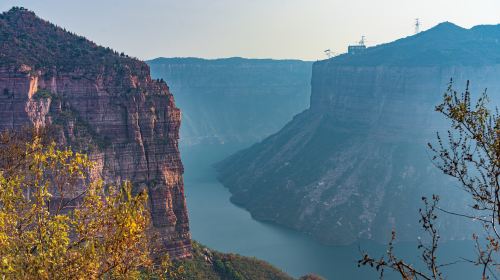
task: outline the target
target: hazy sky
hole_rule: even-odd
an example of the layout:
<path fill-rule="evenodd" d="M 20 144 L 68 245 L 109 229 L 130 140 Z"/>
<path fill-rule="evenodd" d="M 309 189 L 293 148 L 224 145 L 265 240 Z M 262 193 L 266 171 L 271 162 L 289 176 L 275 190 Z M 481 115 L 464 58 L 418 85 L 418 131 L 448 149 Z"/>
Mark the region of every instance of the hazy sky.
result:
<path fill-rule="evenodd" d="M 210 58 L 237 56 L 256 58 L 295 58 L 313 60 L 325 58 L 322 51 L 329 48 L 336 52 L 345 52 L 348 44 L 358 41 L 362 35 L 366 35 L 368 45 L 374 45 L 410 35 L 414 32 L 414 22 L 417 17 L 421 19 L 423 29 L 427 29 L 440 22 L 450 21 L 467 28 L 480 24 L 495 24 L 500 22 L 500 0 L 421 0 L 417 1 L 399 0 L 28 0 L 24 1 L 0 0 L 0 10 L 5 11 L 14 6 L 22 6 L 34 11 L 40 16 L 78 34 L 83 35 L 97 43 L 143 59 L 159 57 L 190 56 Z"/>

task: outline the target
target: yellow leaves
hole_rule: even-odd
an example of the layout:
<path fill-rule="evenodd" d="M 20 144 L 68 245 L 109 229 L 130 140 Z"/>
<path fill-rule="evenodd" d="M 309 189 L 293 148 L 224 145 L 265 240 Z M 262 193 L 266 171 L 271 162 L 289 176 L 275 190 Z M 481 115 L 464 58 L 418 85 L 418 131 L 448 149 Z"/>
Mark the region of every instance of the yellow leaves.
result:
<path fill-rule="evenodd" d="M 3 273 L 8 273 L 13 271 L 14 269 L 10 263 L 10 260 L 6 257 L 2 257 L 2 260 L 0 272 L 1 270 L 3 275 Z"/>
<path fill-rule="evenodd" d="M 460 102 L 462 103 L 455 104 L 457 105 L 451 108 L 450 109 L 450 114 L 451 118 L 459 122 L 463 122 L 468 112 L 467 108 L 467 104 Z"/>
<path fill-rule="evenodd" d="M 131 232 L 133 232 L 137 231 L 138 227 L 138 226 L 136 222 L 132 220 L 133 221 L 130 221 L 128 222 L 126 227 L 129 229 L 130 229 Z"/>
<path fill-rule="evenodd" d="M 140 269 L 152 268 L 146 233 L 149 223 L 149 213 L 146 207 L 147 195 L 142 193 L 136 196 L 132 194 L 133 185 L 127 182 L 118 187 L 104 185 L 102 179 L 90 180 L 89 172 L 94 165 L 85 154 L 73 153 L 70 149 L 58 150 L 54 142 L 44 147 L 40 138 L 36 137 L 25 145 L 26 149 L 22 153 L 26 161 L 8 173 L 0 172 L 0 251 L 1 261 L 0 273 L 10 279 L 132 279 L 138 277 Z"/>

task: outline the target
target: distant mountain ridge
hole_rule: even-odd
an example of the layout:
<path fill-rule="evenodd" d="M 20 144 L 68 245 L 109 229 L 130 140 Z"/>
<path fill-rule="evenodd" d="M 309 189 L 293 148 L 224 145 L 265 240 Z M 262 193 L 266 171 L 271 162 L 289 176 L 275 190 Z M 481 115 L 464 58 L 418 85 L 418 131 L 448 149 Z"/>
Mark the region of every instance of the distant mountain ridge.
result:
<path fill-rule="evenodd" d="M 206 62 L 214 64 L 220 64 L 224 65 L 231 64 L 244 64 L 250 61 L 256 63 L 263 63 L 261 64 L 276 62 L 309 62 L 297 59 L 282 59 L 260 58 L 250 58 L 238 57 L 216 58 L 210 59 L 206 58 L 196 57 L 160 57 L 149 60 L 148 59 L 148 63 L 153 64 L 157 64 L 163 61 L 167 61 L 171 63 L 187 64 L 191 63 L 196 64 L 202 62 Z"/>
<path fill-rule="evenodd" d="M 464 29 L 450 23 L 443 23 L 427 31 L 389 43 L 367 49 L 364 53 L 353 55 L 346 54 L 313 63 L 311 107 L 299 114 L 280 131 L 247 149 L 237 153 L 218 164 L 219 179 L 232 193 L 232 201 L 248 209 L 254 218 L 278 223 L 310 234 L 328 244 L 348 244 L 363 238 L 387 243 L 392 229 L 396 229 L 400 241 L 415 241 L 418 235 L 418 209 L 421 205 L 420 197 L 434 193 L 442 194 L 442 207 L 463 211 L 467 202 L 454 181 L 440 173 L 431 162 L 426 144 L 435 140 L 436 131 L 445 132 L 449 127 L 445 119 L 434 111 L 452 77 L 456 89 L 463 89 L 468 79 L 472 81 L 471 90 L 477 94 L 487 88 L 493 103 L 500 104 L 500 26 L 480 26 L 469 29 Z M 441 221 L 443 240 L 470 238 L 471 225 L 449 216 Z"/>
<path fill-rule="evenodd" d="M 294 115 L 306 109 L 309 103 L 311 70 L 312 62 L 296 60 L 249 59 L 234 57 L 221 59 L 179 58 L 159 58 L 148 61 L 153 77 L 168 80 L 177 102 L 183 113 L 183 124 L 181 128 L 181 144 L 189 146 L 204 144 L 226 144 L 235 145 L 241 148 L 261 140 L 279 130 Z"/>

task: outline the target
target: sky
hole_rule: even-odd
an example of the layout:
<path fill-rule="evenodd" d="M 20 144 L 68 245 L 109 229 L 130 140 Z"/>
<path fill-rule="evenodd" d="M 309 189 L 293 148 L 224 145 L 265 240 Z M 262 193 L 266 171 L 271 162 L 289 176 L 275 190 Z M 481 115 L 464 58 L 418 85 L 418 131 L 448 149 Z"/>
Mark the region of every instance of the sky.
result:
<path fill-rule="evenodd" d="M 421 0 L 417 1 L 399 0 L 83 0 L 0 0 L 0 11 L 6 11 L 13 6 L 22 6 L 33 11 L 39 16 L 102 45 L 144 60 L 159 57 L 196 57 L 211 58 L 234 57 L 317 60 L 325 58 L 323 51 L 329 49 L 337 53 L 346 52 L 348 45 L 359 41 L 362 35 L 366 36 L 368 47 L 412 35 L 415 29 L 415 19 L 420 18 L 422 31 L 442 22 L 449 21 L 467 28 L 481 24 L 496 24 L 500 22 L 500 0 Z"/>

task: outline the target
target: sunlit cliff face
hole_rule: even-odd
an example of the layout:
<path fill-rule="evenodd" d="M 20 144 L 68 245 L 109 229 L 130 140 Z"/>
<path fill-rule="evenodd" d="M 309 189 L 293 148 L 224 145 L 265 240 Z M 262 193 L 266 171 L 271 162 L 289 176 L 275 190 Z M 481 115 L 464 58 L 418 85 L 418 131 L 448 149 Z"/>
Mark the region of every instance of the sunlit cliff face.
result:
<path fill-rule="evenodd" d="M 76 150 L 86 152 L 97 163 L 95 172 L 99 173 L 108 183 L 131 180 L 137 191 L 145 187 L 148 191 L 152 220 L 151 239 L 157 253 L 168 252 L 172 258 L 183 258 L 191 255 L 191 245 L 182 174 L 183 170 L 178 148 L 179 129 L 181 115 L 165 82 L 150 79 L 147 64 L 99 47 L 83 38 L 68 33 L 38 18 L 32 13 L 25 10 L 13 10 L 0 16 L 1 30 L 17 45 L 2 53 L 8 55 L 1 58 L 5 61 L 0 68 L 0 126 L 1 130 L 18 128 L 28 125 L 39 127 L 51 127 L 59 144 L 69 146 Z M 48 50 L 41 44 L 23 44 L 24 40 L 46 38 L 47 42 L 61 45 L 74 44 L 82 54 L 67 54 L 74 48 L 67 48 L 56 53 L 48 53 L 42 57 L 37 57 Z M 83 68 L 80 56 L 95 63 Z M 22 46 L 33 48 L 28 51 Z M 37 26 L 36 32 L 31 26 Z"/>

